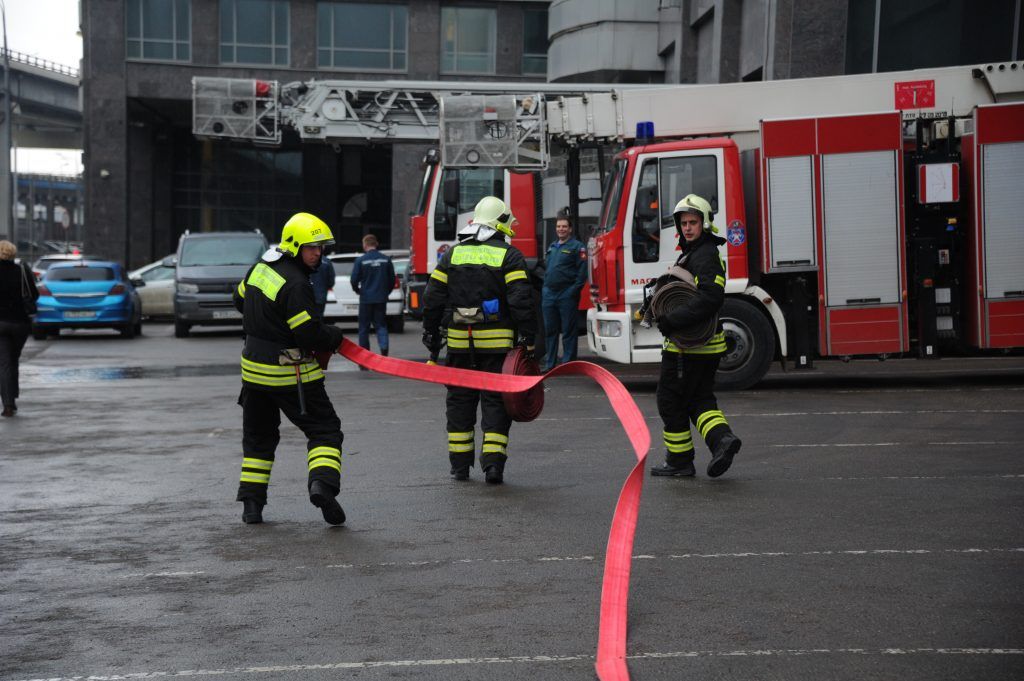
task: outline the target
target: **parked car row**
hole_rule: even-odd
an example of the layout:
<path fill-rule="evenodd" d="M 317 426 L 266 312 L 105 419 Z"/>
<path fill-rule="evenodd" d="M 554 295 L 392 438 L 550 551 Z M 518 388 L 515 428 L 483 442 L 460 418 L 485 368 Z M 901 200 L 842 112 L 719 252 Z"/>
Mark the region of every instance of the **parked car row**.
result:
<path fill-rule="evenodd" d="M 54 254 L 41 257 L 32 267 L 40 289 L 39 312 L 33 326 L 33 337 L 39 339 L 58 334 L 61 328 L 114 327 L 127 338 L 141 333 L 141 319 L 172 320 L 176 337 L 186 337 L 194 325 L 238 325 L 242 317 L 234 308 L 232 294 L 241 278 L 269 247 L 261 232 L 225 232 L 185 233 L 180 239 L 177 253 L 127 273 L 119 264 L 78 254 Z M 329 293 L 324 318 L 331 322 L 356 322 L 360 298 L 351 287 L 350 277 L 355 261 L 362 253 L 329 254 L 336 273 L 334 285 Z M 389 332 L 403 332 L 409 252 L 405 250 L 383 250 L 393 260 L 396 276 L 394 289 L 389 296 L 386 313 Z"/>

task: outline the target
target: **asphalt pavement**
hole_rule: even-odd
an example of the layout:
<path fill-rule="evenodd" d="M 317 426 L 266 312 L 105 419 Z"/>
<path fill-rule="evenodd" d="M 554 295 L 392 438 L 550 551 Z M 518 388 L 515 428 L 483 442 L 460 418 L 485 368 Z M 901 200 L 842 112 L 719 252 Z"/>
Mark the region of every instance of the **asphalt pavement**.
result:
<path fill-rule="evenodd" d="M 151 324 L 134 341 L 101 331 L 77 332 L 26 346 L 18 416 L 0 421 L 0 680 L 198 677 L 265 680 L 384 679 L 592 679 L 604 554 L 612 510 L 634 456 L 600 388 L 582 378 L 557 378 L 547 382 L 545 410 L 537 421 L 513 426 L 504 486 L 487 486 L 476 468 L 469 483 L 455 483 L 448 475 L 442 387 L 363 372 L 336 356 L 326 383 L 345 430 L 341 501 L 349 517 L 343 528 L 329 528 L 305 496 L 305 444 L 296 428 L 284 425 L 263 525 L 246 526 L 235 498 L 240 460 L 239 332 L 200 330 L 188 339 L 175 339 L 170 325 Z M 773 371 L 756 389 L 720 394 L 720 405 L 745 446 L 723 479 L 706 478 L 707 450 L 699 443 L 696 479 L 646 478 L 634 551 L 629 610 L 628 663 L 633 679 L 935 680 L 1024 678 L 1024 357 L 1003 356 L 932 361 L 821 362 L 810 372 Z M 653 366 L 609 367 L 624 381 L 645 415 L 652 434 L 651 464 L 662 459 Z M 425 360 L 414 323 L 392 338 L 392 356 Z"/>

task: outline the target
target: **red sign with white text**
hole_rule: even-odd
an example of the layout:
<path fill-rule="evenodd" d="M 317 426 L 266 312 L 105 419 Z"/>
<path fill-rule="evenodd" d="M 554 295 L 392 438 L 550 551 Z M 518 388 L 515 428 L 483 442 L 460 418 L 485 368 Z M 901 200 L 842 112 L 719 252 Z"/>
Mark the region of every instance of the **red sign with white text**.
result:
<path fill-rule="evenodd" d="M 912 81 L 896 82 L 894 86 L 895 90 L 895 109 L 900 110 L 930 108 L 935 107 L 935 80 L 924 80 L 922 81 Z"/>

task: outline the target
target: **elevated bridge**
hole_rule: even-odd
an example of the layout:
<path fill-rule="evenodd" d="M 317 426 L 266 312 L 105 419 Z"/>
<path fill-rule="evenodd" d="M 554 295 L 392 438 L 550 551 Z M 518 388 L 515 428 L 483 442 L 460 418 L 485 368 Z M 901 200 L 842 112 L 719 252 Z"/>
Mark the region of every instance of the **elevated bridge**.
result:
<path fill-rule="evenodd" d="M 82 113 L 79 93 L 80 77 L 77 69 L 11 50 L 8 54 L 10 66 L 10 84 L 13 112 L 13 146 L 21 148 L 47 148 L 82 149 Z M 0 58 L 0 67 L 7 61 Z M 1 117 L 6 111 L 0 110 Z"/>

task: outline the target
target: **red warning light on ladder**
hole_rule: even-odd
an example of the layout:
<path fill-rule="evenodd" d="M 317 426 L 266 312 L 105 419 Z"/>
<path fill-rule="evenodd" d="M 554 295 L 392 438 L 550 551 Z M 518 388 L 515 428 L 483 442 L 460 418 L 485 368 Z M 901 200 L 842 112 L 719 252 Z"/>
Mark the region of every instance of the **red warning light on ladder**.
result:
<path fill-rule="evenodd" d="M 912 81 L 896 82 L 894 86 L 895 90 L 895 109 L 902 110 L 928 108 L 935 108 L 935 80 L 923 80 L 921 81 Z"/>

